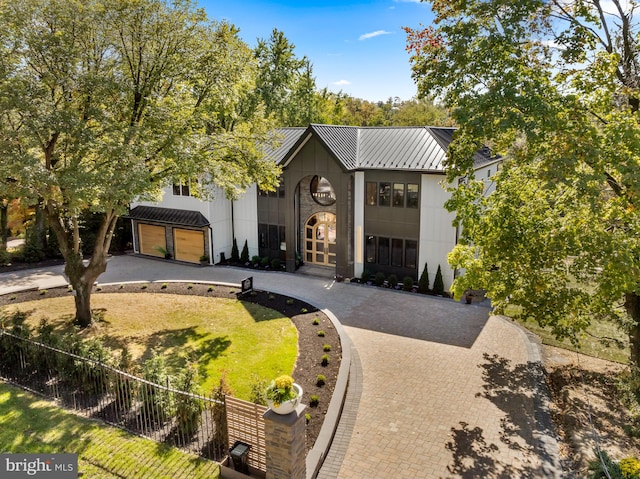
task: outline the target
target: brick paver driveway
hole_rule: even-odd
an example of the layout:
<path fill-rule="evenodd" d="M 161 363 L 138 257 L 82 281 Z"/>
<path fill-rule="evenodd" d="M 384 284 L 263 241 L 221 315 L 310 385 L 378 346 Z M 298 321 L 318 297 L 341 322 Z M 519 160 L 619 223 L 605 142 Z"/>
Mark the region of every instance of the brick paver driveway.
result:
<path fill-rule="evenodd" d="M 288 274 L 253 272 L 255 287 L 298 297 L 332 312 L 341 321 L 354 346 L 354 359 L 343 417 L 330 452 L 320 473 L 320 478 L 489 478 L 560 477 L 555 437 L 548 421 L 538 351 L 521 329 L 502 318 L 492 317 L 486 307 L 460 304 L 450 300 L 334 282 L 327 279 Z M 248 275 L 246 270 L 215 267 L 201 268 L 136 257 L 112 257 L 107 271 L 99 278 L 102 283 L 138 280 L 168 280 L 237 282 Z M 0 293 L 28 286 L 52 287 L 65 282 L 58 267 L 37 271 L 0 274 Z"/>

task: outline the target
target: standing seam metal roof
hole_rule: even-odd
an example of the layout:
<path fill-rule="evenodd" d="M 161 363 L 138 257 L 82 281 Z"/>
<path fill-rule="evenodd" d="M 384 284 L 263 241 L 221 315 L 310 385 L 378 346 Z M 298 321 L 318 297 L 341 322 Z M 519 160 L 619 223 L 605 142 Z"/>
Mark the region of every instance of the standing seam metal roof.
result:
<path fill-rule="evenodd" d="M 322 143 L 348 171 L 363 169 L 424 171 L 443 172 L 448 148 L 456 128 L 433 127 L 362 127 L 312 124 L 307 128 L 282 128 L 278 130 L 285 138 L 272 155 L 278 164 L 288 161 L 295 149 L 304 143 L 310 134 L 315 135 Z M 481 149 L 474 157 L 476 168 L 493 160 L 488 149 Z"/>

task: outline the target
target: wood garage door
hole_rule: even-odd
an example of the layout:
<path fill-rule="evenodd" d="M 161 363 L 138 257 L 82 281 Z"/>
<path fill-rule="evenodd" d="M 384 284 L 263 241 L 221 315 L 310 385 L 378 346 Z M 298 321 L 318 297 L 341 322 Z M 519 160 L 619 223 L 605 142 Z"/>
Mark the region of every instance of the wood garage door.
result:
<path fill-rule="evenodd" d="M 199 262 L 200 258 L 204 253 L 204 231 L 180 229 L 174 229 L 174 237 L 175 259 L 190 262 Z"/>
<path fill-rule="evenodd" d="M 140 244 L 140 252 L 143 254 L 155 256 L 164 257 L 164 253 L 158 249 L 166 250 L 165 226 L 161 226 L 144 224 L 139 224 L 138 228 Z"/>

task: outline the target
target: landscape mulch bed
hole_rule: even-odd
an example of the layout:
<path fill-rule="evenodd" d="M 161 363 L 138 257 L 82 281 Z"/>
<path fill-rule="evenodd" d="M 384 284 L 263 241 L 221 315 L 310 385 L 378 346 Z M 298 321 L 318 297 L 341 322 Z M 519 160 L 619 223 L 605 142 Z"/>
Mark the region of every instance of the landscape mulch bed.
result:
<path fill-rule="evenodd" d="M 210 297 L 233 298 L 258 304 L 277 311 L 290 318 L 298 331 L 298 356 L 293 374 L 294 379 L 303 389 L 303 404 L 309 405 L 311 395 L 318 396 L 318 407 L 307 407 L 306 412 L 308 416 L 306 445 L 308 450 L 312 448 L 318 436 L 334 390 L 342 356 L 342 351 L 339 335 L 330 319 L 321 311 L 308 303 L 276 293 L 258 290 L 241 295 L 239 288 L 196 283 L 125 283 L 118 285 L 105 285 L 94 288 L 94 295 L 110 293 L 173 294 L 192 295 Z M 68 288 L 51 288 L 44 293 L 36 290 L 0 295 L 0 306 L 22 302 L 70 295 Z M 320 373 L 327 378 L 323 386 L 317 386 L 317 377 Z M 326 366 L 321 365 L 322 357 L 325 353 L 331 358 Z M 324 344 L 332 346 L 329 352 L 324 351 Z M 324 337 L 318 336 L 318 331 L 324 331 Z M 316 318 L 318 325 L 313 324 Z"/>

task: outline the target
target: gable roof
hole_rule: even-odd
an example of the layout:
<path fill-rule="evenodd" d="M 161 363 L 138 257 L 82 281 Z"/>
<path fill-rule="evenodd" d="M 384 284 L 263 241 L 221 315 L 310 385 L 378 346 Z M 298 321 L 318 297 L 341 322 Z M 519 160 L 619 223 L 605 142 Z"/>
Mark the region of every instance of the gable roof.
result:
<path fill-rule="evenodd" d="M 285 156 L 297 142 L 302 135 L 307 129 L 306 127 L 287 127 L 285 128 L 279 128 L 274 131 L 273 139 L 277 141 L 278 146 L 274 149 L 270 145 L 266 145 L 264 148 L 265 155 L 273 160 L 278 164 L 280 164 Z"/>
<path fill-rule="evenodd" d="M 312 124 L 307 128 L 279 128 L 278 132 L 285 137 L 280 146 L 274 150 L 270 156 L 279 164 L 286 166 L 307 141 L 315 136 L 347 171 L 360 170 L 397 170 L 443 172 L 448 147 L 452 140 L 456 128 L 436 127 L 362 127 Z M 476 168 L 495 160 L 488 149 L 481 149 L 474 157 L 474 163 Z"/>

